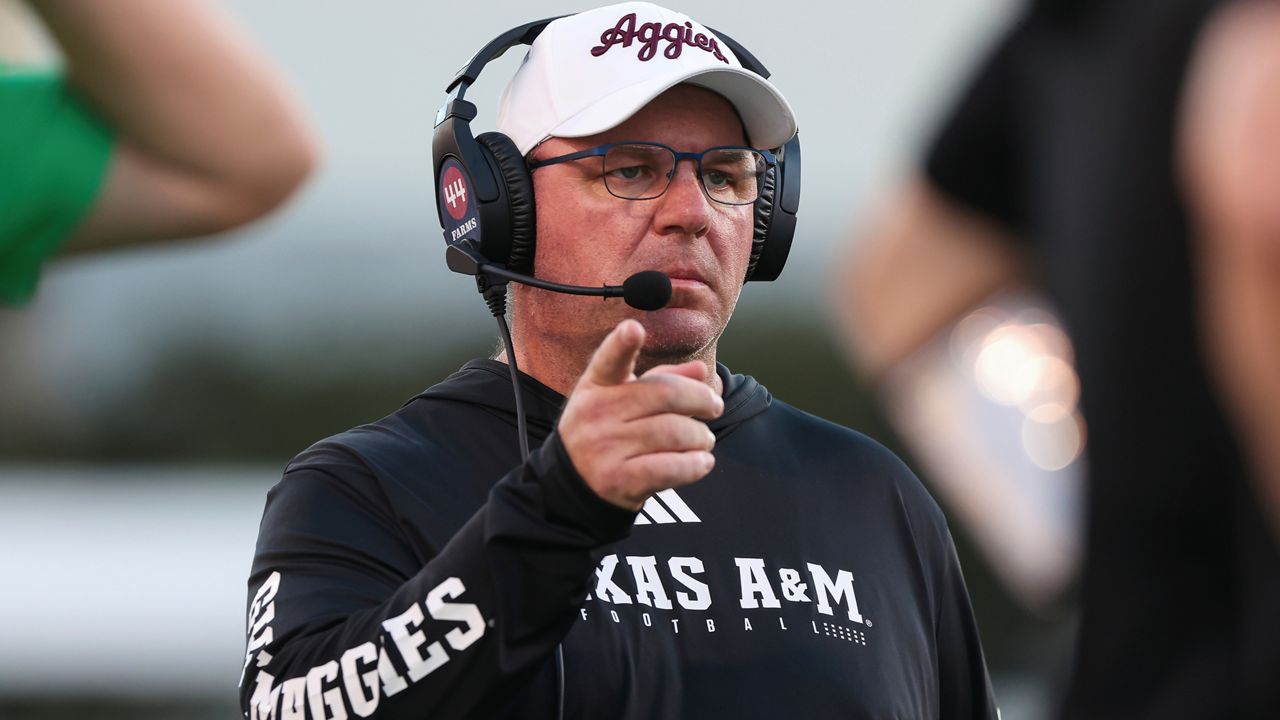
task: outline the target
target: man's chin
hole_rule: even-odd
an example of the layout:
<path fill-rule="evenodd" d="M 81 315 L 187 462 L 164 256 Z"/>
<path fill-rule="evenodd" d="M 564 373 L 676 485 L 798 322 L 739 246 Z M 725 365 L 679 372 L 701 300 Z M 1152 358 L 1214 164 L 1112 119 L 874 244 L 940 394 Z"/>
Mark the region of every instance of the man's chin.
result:
<path fill-rule="evenodd" d="M 671 308 L 651 313 L 646 313 L 637 319 L 646 327 L 646 341 L 641 353 L 641 361 L 651 367 L 662 364 L 676 364 L 694 359 L 705 359 L 710 352 L 713 358 L 716 341 L 723 329 L 704 313 L 680 308 Z"/>

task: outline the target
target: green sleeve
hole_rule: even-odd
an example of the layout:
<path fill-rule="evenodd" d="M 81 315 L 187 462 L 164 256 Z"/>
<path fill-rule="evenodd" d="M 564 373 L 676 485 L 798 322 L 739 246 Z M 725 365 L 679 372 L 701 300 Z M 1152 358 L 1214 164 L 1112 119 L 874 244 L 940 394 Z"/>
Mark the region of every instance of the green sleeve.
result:
<path fill-rule="evenodd" d="M 0 66 L 0 304 L 21 304 L 33 295 L 43 261 L 56 251 L 86 215 L 103 185 L 112 145 L 111 132 L 69 92 L 61 77 L 51 72 L 25 72 Z"/>

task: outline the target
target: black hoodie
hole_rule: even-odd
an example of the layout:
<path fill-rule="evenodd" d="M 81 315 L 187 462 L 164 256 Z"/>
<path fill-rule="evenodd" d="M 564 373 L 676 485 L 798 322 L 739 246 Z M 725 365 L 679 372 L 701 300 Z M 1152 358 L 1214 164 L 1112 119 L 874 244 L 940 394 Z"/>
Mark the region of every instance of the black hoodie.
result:
<path fill-rule="evenodd" d="M 297 456 L 268 496 L 249 584 L 248 644 L 241 684 L 241 706 L 251 718 L 346 718 L 556 717 L 555 647 L 562 642 L 565 718 L 841 717 L 864 718 L 995 718 L 996 712 L 963 581 L 943 515 L 909 470 L 892 454 L 866 437 L 779 403 L 755 380 L 717 368 L 724 383 L 725 412 L 709 425 L 717 437 L 715 470 L 696 484 L 657 494 L 636 514 L 600 500 L 578 476 L 553 428 L 565 398 L 525 375 L 522 379 L 534 453 L 526 464 L 520 462 L 511 384 L 505 364 L 475 360 L 385 418 L 320 442 Z"/>

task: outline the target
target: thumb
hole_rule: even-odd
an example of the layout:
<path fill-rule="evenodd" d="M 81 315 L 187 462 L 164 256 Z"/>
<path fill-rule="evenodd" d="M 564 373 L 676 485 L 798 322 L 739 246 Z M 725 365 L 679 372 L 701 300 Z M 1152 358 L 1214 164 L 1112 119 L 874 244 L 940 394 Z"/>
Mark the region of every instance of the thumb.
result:
<path fill-rule="evenodd" d="M 593 355 L 583 376 L 583 381 L 592 385 L 605 386 L 618 385 L 632 379 L 636 361 L 645 338 L 645 332 L 642 324 L 629 319 L 621 322 L 607 335 Z"/>

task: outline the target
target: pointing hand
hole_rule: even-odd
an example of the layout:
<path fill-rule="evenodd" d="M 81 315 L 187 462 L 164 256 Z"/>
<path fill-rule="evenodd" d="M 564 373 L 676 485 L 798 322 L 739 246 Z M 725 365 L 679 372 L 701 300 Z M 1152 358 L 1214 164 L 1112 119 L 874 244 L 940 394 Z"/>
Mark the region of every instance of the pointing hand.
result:
<path fill-rule="evenodd" d="M 699 361 L 655 367 L 637 378 L 633 371 L 646 335 L 643 326 L 633 320 L 624 320 L 602 342 L 570 395 L 557 429 L 575 468 L 596 494 L 610 503 L 637 511 L 649 496 L 660 490 L 692 483 L 704 477 L 714 467 L 714 433 L 697 418 L 712 419 L 724 412 L 723 400 L 703 381 L 707 367 Z"/>

